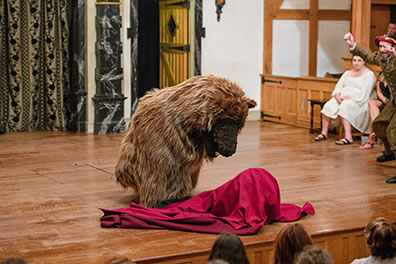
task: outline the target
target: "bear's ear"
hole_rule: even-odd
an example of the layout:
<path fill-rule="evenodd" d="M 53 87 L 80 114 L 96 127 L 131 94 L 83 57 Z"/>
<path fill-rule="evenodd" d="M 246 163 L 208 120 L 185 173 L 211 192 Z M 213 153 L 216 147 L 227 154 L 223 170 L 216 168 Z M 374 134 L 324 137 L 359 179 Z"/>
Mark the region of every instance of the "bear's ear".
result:
<path fill-rule="evenodd" d="M 248 108 L 253 108 L 257 105 L 255 101 L 252 99 L 247 98 Z"/>

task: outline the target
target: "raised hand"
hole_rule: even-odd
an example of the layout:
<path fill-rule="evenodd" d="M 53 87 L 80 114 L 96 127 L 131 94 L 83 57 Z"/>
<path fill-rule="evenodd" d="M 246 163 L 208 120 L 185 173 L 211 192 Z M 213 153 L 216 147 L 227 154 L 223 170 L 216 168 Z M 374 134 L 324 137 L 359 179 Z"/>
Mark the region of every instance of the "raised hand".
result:
<path fill-rule="evenodd" d="M 353 47 L 355 44 L 353 36 L 350 32 L 349 32 L 345 34 L 344 37 L 345 42 L 351 47 Z"/>

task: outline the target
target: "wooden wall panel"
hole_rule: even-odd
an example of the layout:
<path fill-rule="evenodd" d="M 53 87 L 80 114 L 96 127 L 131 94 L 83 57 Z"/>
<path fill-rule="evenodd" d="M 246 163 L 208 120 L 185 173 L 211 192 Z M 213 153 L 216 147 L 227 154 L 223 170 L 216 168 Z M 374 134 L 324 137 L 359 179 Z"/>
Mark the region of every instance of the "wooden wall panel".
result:
<path fill-rule="evenodd" d="M 296 125 L 299 126 L 305 127 L 309 127 L 310 124 L 306 121 L 310 120 L 310 105 L 308 101 L 309 97 L 310 99 L 309 93 L 309 89 L 303 88 L 299 88 L 297 91 L 297 100 L 298 104 L 297 109 L 297 121 Z"/>
<path fill-rule="evenodd" d="M 297 125 L 295 126 L 310 128 L 310 123 L 311 107 L 308 99 L 323 100 L 327 100 L 331 98 L 331 94 L 338 80 L 333 78 L 301 77 L 291 77 L 268 75 L 262 75 L 264 79 L 283 82 L 281 84 L 266 82 L 261 86 L 261 111 L 265 114 L 276 116 L 280 116 L 280 120 L 272 117 L 264 117 L 265 120 L 269 120 L 287 124 Z M 315 119 L 314 117 L 315 127 L 320 126 L 320 112 L 317 106 L 315 109 Z"/>
<path fill-rule="evenodd" d="M 363 235 L 363 232 L 359 232 L 350 238 L 350 242 L 348 245 L 348 253 L 349 253 L 348 257 L 348 261 L 351 262 L 357 257 L 354 256 L 366 256 L 370 255 L 370 252 L 367 246 L 366 241 Z"/>
<path fill-rule="evenodd" d="M 341 264 L 350 264 L 354 259 L 368 256 L 370 253 L 365 243 L 363 235 L 363 227 L 358 230 L 346 231 L 343 233 L 331 233 L 320 235 L 314 235 L 313 238 L 314 245 L 326 250 L 333 259 L 334 263 Z M 251 264 L 267 264 L 272 263 L 273 257 L 273 241 L 270 241 L 257 244 L 245 245 L 248 257 Z M 136 262 L 137 263 L 164 263 L 168 264 L 172 263 L 183 264 L 206 264 L 209 256 L 209 251 L 207 252 L 193 253 L 182 256 L 169 257 L 155 260 Z"/>
<path fill-rule="evenodd" d="M 269 75 L 266 75 L 270 80 L 283 82 L 281 84 L 270 82 L 265 82 L 261 87 L 261 109 L 262 113 L 269 115 L 275 116 L 279 116 L 282 123 L 290 124 L 295 125 L 297 118 L 297 90 L 296 85 L 297 81 L 295 78 Z M 277 119 L 270 117 L 265 117 L 271 120 Z"/>
<path fill-rule="evenodd" d="M 296 87 L 288 87 L 286 90 L 286 97 L 282 98 L 283 102 L 285 102 L 286 105 L 285 106 L 286 111 L 285 114 L 285 119 L 292 124 L 297 122 L 297 113 L 298 109 L 297 104 L 297 91 Z"/>
<path fill-rule="evenodd" d="M 339 238 L 329 239 L 326 243 L 326 249 L 329 254 L 332 258 L 335 264 L 336 263 L 341 263 L 348 259 L 347 257 L 348 255 L 347 249 L 348 251 L 348 241 L 349 243 L 348 237 L 343 237 Z"/>
<path fill-rule="evenodd" d="M 265 113 L 270 114 L 270 115 L 275 114 L 275 98 L 276 90 L 274 86 L 269 85 L 267 86 L 263 86 L 263 88 L 264 90 L 262 94 L 265 94 L 265 96 L 263 95 L 261 102 L 262 102 L 262 106 L 263 108 L 265 104 Z"/>
<path fill-rule="evenodd" d="M 272 253 L 273 249 L 272 246 L 260 247 L 252 247 L 246 246 L 246 250 L 250 264 L 255 264 L 270 263 L 272 258 Z"/>

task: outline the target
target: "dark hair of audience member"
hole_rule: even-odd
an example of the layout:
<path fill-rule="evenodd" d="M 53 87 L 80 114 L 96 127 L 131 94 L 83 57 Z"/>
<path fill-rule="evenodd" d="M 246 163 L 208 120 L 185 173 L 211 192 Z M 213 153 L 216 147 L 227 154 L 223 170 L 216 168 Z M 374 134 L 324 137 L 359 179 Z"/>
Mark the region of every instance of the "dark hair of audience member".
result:
<path fill-rule="evenodd" d="M 296 223 L 294 224 L 289 224 L 282 229 L 278 234 L 275 240 L 274 249 L 274 264 L 292 264 L 294 261 L 296 256 L 303 250 L 306 245 L 312 245 L 312 240 L 310 236 L 301 224 Z"/>
<path fill-rule="evenodd" d="M 333 262 L 330 256 L 324 251 L 320 248 L 315 246 L 309 245 L 310 246 L 306 246 L 297 256 L 296 259 L 295 264 L 333 264 Z"/>
<path fill-rule="evenodd" d="M 213 260 L 209 260 L 208 264 L 229 264 L 227 261 L 219 259 L 211 259 Z"/>
<path fill-rule="evenodd" d="M 376 218 L 376 219 L 368 223 L 364 231 L 364 233 L 368 247 L 370 248 L 372 256 L 382 258 L 380 259 L 392 258 L 396 256 L 396 229 L 395 225 L 384 218 Z"/>
<path fill-rule="evenodd" d="M 222 233 L 216 240 L 212 247 L 209 258 L 209 261 L 213 259 L 218 259 L 223 260 L 231 264 L 250 264 L 247 257 L 245 248 L 242 242 L 238 236 L 234 234 L 228 233 Z"/>
<path fill-rule="evenodd" d="M 27 262 L 25 262 L 25 260 L 21 258 L 11 258 L 4 260 L 1 262 L 0 263 L 3 264 L 27 264 Z"/>

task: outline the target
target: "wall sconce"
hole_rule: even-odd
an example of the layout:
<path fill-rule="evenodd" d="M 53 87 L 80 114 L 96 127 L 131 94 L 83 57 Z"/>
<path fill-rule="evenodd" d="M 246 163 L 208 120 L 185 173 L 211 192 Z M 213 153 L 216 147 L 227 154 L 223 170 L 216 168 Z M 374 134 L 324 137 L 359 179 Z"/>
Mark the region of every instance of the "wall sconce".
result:
<path fill-rule="evenodd" d="M 217 17 L 217 21 L 220 22 L 220 16 L 222 12 L 222 9 L 225 4 L 225 0 L 215 0 L 216 9 Z"/>

